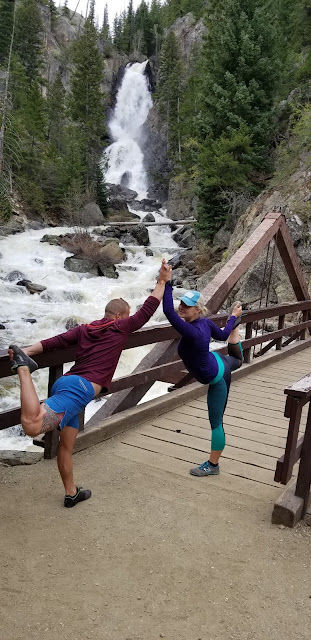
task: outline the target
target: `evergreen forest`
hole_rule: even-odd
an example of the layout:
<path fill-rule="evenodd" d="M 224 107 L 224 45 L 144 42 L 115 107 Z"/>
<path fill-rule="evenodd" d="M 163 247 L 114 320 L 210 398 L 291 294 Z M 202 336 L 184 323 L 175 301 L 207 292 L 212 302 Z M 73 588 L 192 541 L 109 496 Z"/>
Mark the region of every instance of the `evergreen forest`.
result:
<path fill-rule="evenodd" d="M 100 163 L 108 140 L 106 119 L 110 98 L 103 90 L 105 61 L 119 54 L 131 60 L 152 59 L 156 74 L 155 105 L 165 136 L 169 170 L 162 180 L 182 180 L 198 199 L 198 227 L 202 236 L 210 241 L 223 224 L 229 227 L 263 189 L 291 166 L 293 150 L 299 155 L 311 142 L 311 0 L 158 0 L 142 1 L 135 10 L 130 0 L 126 12 L 110 17 L 106 6 L 102 24 L 97 24 L 95 0 L 90 1 L 88 15 L 80 20 L 74 41 L 61 47 L 59 70 L 55 78 L 50 81 L 48 40 L 58 21 L 65 16 L 70 21 L 74 17 L 66 3 L 58 9 L 53 0 L 0 0 L 0 218 L 7 220 L 17 199 L 32 215 L 53 216 L 65 221 L 73 199 L 83 202 L 96 201 L 103 213 L 107 213 L 107 196 Z M 176 21 L 189 13 L 205 27 L 203 43 L 194 46 L 185 64 L 181 44 L 176 34 Z M 295 93 L 296 100 L 289 99 Z"/>

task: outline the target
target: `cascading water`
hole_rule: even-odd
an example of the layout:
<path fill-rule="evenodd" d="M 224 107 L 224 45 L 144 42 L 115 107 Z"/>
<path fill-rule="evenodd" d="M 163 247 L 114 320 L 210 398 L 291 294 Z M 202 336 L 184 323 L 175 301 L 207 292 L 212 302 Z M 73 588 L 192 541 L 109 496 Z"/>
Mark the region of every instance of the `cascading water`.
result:
<path fill-rule="evenodd" d="M 149 229 L 150 247 L 154 255 L 147 258 L 144 247 L 126 247 L 127 260 L 117 267 L 119 274 L 118 280 L 101 277 L 91 277 L 85 274 L 72 273 L 64 268 L 64 260 L 69 254 L 63 248 L 39 242 L 45 233 L 51 233 L 50 229 L 33 230 L 7 237 L 0 237 L 0 321 L 6 328 L 0 331 L 0 349 L 6 349 L 10 343 L 26 345 L 65 331 L 70 318 L 79 323 L 86 323 L 103 316 L 106 303 L 111 298 L 122 297 L 128 301 L 133 314 L 148 295 L 155 282 L 162 257 L 169 258 L 176 252 L 177 246 L 171 235 L 170 226 L 154 226 Z M 143 155 L 139 146 L 142 126 L 152 105 L 146 77 L 143 73 L 147 63 L 133 65 L 126 70 L 117 98 L 116 108 L 110 124 L 111 135 L 115 141 L 107 150 L 109 165 L 106 177 L 107 182 L 119 184 L 128 176 L 128 187 L 138 192 L 140 198 L 145 197 L 147 190 L 147 176 L 144 168 Z M 15 376 L 0 380 L 0 411 L 8 410 L 19 405 L 19 387 Z M 132 371 L 152 347 L 147 346 L 139 349 L 125 351 L 121 356 L 116 375 L 121 376 Z M 31 444 L 32 440 L 21 435 L 21 429 L 15 427 L 0 432 L 0 449 L 24 449 L 26 444 Z M 46 398 L 48 370 L 39 370 L 32 375 L 40 399 Z M 31 295 L 25 288 L 15 284 L 23 277 L 48 288 L 43 293 Z M 165 392 L 167 386 L 156 382 L 151 391 L 145 396 L 144 401 Z M 100 404 L 93 402 L 87 407 L 86 420 L 99 408 Z M 160 307 L 149 323 L 153 324 L 165 320 Z M 56 236 L 74 230 L 61 227 L 52 231 Z M 153 213 L 156 221 L 164 219 L 165 210 Z M 141 219 L 146 215 L 146 211 L 134 211 Z M 12 276 L 12 271 L 20 271 L 19 275 Z M 33 325 L 26 320 L 36 320 Z M 70 364 L 63 369 L 69 370 Z"/>
<path fill-rule="evenodd" d="M 106 153 L 108 168 L 106 175 L 106 183 L 123 184 L 138 193 L 139 199 L 147 196 L 147 179 L 144 167 L 144 158 L 140 146 L 142 127 L 152 106 L 152 102 L 147 79 L 144 73 L 147 62 L 137 63 L 127 67 L 122 83 L 118 92 L 113 116 L 109 125 L 110 133 L 114 142 L 107 148 Z"/>

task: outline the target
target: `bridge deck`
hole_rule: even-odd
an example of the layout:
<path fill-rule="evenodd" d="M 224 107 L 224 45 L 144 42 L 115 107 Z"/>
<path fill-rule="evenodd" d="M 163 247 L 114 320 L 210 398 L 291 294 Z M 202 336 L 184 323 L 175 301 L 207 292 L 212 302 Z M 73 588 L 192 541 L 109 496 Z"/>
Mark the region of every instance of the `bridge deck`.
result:
<path fill-rule="evenodd" d="M 206 488 L 210 482 L 224 488 L 255 496 L 259 494 L 272 500 L 285 488 L 274 482 L 274 473 L 277 459 L 284 453 L 289 420 L 284 417 L 285 398 L 283 389 L 306 374 L 311 370 L 311 347 L 307 349 L 279 362 L 272 363 L 262 370 L 254 372 L 239 380 L 233 381 L 224 420 L 227 443 L 221 461 L 221 473 L 218 477 L 198 480 L 194 477 L 193 482 L 205 483 Z M 188 475 L 190 467 L 207 459 L 210 448 L 210 430 L 207 418 L 206 399 L 205 395 L 144 423 L 120 436 L 115 452 L 119 456 L 159 469 L 183 475 Z M 302 433 L 304 429 L 307 407 L 305 407 L 302 422 Z"/>

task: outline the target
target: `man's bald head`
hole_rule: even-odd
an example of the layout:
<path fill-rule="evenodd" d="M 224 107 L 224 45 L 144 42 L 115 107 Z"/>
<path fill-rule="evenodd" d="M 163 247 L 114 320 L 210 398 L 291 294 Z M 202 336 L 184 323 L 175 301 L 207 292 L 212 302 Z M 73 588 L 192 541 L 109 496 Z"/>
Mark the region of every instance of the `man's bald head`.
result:
<path fill-rule="evenodd" d="M 129 305 L 126 301 L 121 298 L 117 299 L 114 299 L 108 302 L 105 308 L 105 317 L 113 318 L 128 317 L 130 309 Z"/>

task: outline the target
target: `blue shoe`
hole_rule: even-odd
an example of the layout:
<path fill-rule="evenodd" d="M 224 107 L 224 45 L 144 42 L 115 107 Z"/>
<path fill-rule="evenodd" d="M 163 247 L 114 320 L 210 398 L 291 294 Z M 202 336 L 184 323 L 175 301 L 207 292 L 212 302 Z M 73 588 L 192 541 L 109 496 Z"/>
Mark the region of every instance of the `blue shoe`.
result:
<path fill-rule="evenodd" d="M 197 467 L 190 469 L 190 474 L 196 476 L 201 477 L 213 475 L 219 475 L 220 472 L 218 463 L 216 467 L 211 466 L 208 460 Z"/>

